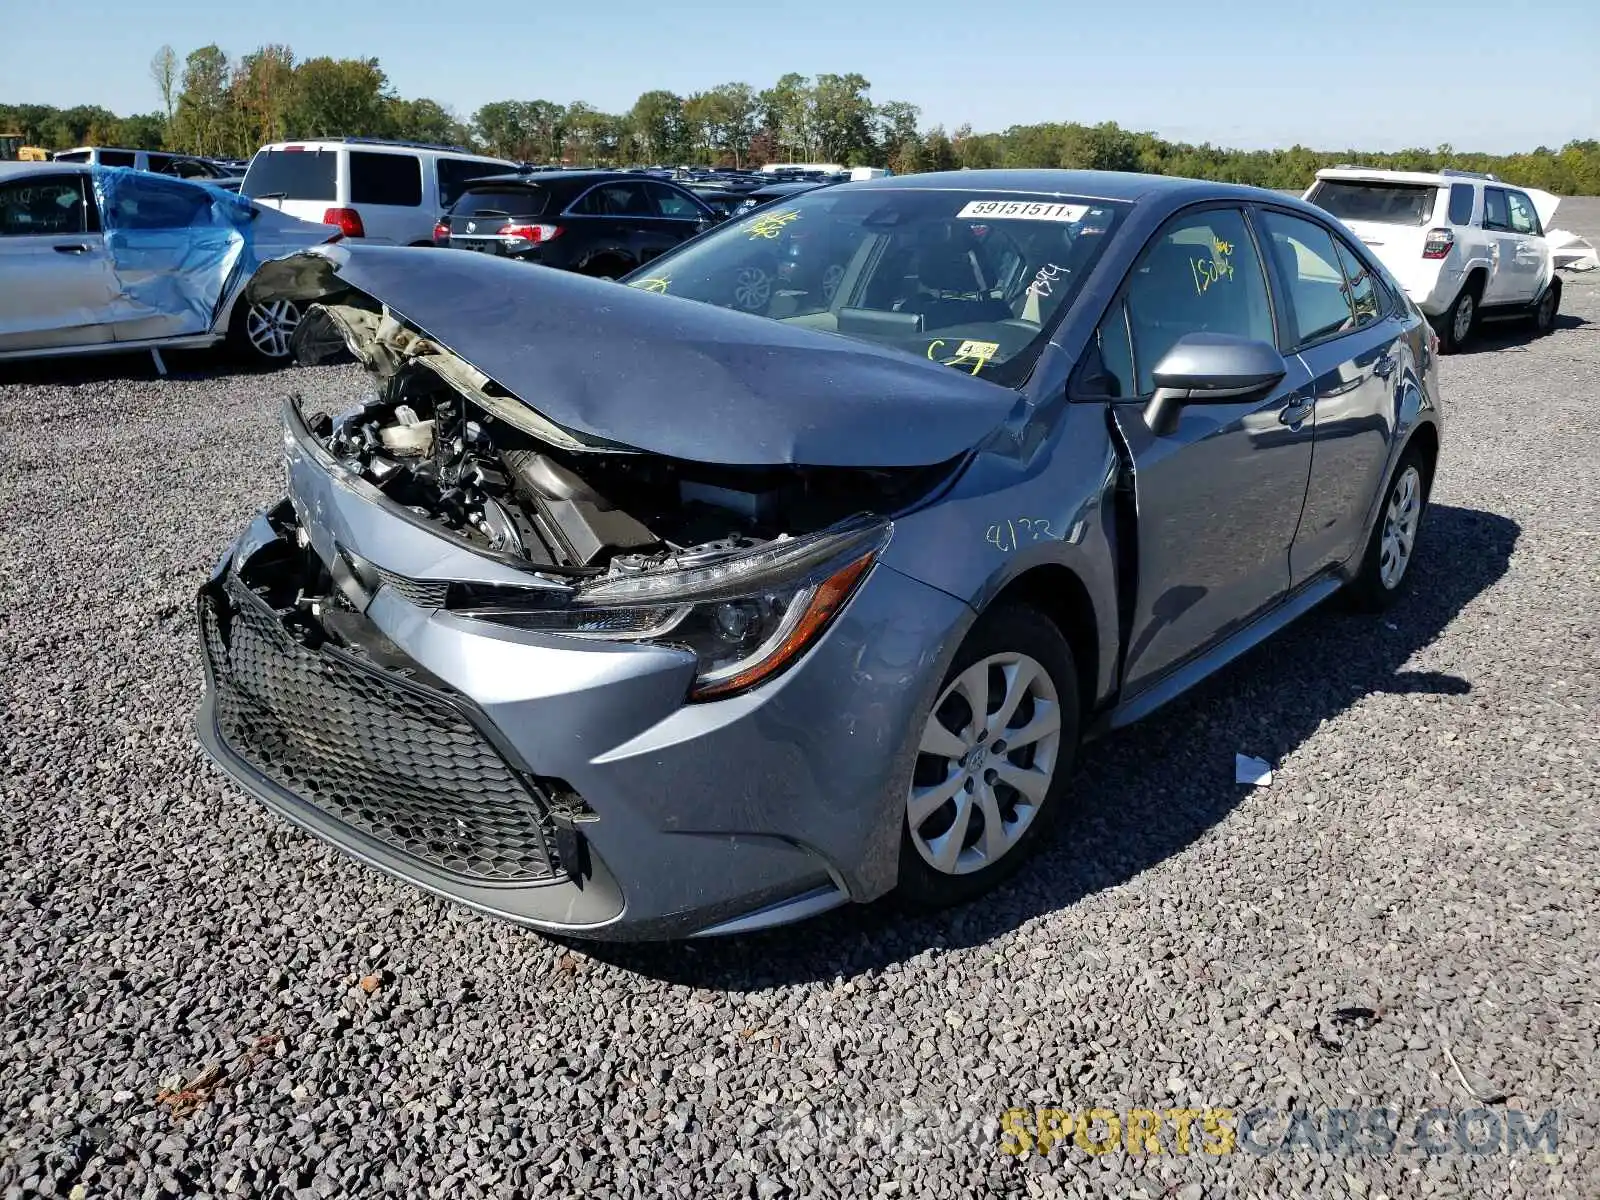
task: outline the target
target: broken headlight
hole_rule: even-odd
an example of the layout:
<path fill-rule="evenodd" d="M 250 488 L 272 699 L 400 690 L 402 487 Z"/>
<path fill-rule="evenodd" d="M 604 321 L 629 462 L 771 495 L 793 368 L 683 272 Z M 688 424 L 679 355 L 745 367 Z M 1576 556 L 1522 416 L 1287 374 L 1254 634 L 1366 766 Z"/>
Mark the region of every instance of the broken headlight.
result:
<path fill-rule="evenodd" d="M 638 641 L 681 647 L 694 653 L 700 661 L 690 699 L 720 699 L 748 690 L 787 668 L 814 642 L 848 600 L 888 541 L 891 525 L 880 520 L 863 517 L 816 534 L 783 539 L 700 566 L 611 576 L 575 590 L 559 607 L 477 609 L 469 615 L 519 627 L 594 639 Z"/>

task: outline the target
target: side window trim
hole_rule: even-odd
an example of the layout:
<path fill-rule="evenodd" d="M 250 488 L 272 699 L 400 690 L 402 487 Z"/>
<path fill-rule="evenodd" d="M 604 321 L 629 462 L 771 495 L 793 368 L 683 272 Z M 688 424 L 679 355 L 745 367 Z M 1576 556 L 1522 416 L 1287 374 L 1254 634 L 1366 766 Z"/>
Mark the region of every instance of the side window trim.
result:
<path fill-rule="evenodd" d="M 614 181 L 608 180 L 599 183 L 592 184 L 566 205 L 561 214 L 562 217 L 584 217 L 598 215 L 581 211 L 580 206 L 586 201 L 590 194 Z"/>
<path fill-rule="evenodd" d="M 1496 232 L 1510 232 L 1509 221 L 1509 201 L 1507 189 L 1502 188 L 1484 188 L 1484 210 L 1482 226 L 1485 230 Z M 1503 207 L 1507 214 L 1507 221 L 1503 223 L 1491 222 L 1490 217 L 1490 196 L 1497 194 L 1501 197 Z"/>

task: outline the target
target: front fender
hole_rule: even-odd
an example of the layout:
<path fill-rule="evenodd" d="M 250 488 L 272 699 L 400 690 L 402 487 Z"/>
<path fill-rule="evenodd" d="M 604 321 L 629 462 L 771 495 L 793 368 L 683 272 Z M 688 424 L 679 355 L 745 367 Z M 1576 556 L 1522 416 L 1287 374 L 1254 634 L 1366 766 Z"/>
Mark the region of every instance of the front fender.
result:
<path fill-rule="evenodd" d="M 1117 460 L 1101 404 L 1071 404 L 1057 422 L 1048 445 L 1025 461 L 999 452 L 980 450 L 936 505 L 896 518 L 895 535 L 883 559 L 893 569 L 960 599 L 980 614 L 1009 586 L 1042 566 L 1067 568 L 1083 586 L 1094 612 L 1092 636 L 1097 648 L 1096 702 L 1113 693 L 1118 655 L 1115 528 L 1112 494 L 1117 475 Z"/>

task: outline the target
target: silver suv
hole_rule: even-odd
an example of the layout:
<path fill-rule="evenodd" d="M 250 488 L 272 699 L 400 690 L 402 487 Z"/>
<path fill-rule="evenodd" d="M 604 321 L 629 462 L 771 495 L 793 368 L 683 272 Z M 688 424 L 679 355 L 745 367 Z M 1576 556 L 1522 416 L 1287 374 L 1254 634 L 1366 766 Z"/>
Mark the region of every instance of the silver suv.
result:
<path fill-rule="evenodd" d="M 1561 287 L 1544 233 L 1560 199 L 1545 192 L 1511 187 L 1490 175 L 1451 171 L 1431 173 L 1340 167 L 1321 170 L 1303 198 L 1337 217 L 1379 257 L 1438 331 L 1442 351 L 1455 351 L 1471 337 L 1481 321 L 1532 318 L 1540 333 L 1552 328 L 1559 306 Z"/>

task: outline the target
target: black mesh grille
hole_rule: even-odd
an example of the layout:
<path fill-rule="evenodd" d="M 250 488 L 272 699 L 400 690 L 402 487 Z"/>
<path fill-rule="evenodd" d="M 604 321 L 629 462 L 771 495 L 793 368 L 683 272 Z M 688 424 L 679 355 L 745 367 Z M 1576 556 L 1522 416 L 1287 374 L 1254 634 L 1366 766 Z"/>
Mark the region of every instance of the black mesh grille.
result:
<path fill-rule="evenodd" d="M 440 582 L 414 579 L 380 568 L 375 568 L 382 584 L 391 587 L 409 602 L 420 607 L 441 608 L 445 606 L 449 586 L 448 582 Z"/>
<path fill-rule="evenodd" d="M 549 879 L 559 873 L 554 831 L 543 805 L 457 707 L 434 692 L 397 682 L 327 650 L 312 650 L 294 639 L 273 614 L 236 579 L 228 577 L 225 598 L 208 589 L 202 609 L 203 642 L 214 675 L 217 730 L 231 749 L 270 780 L 326 813 L 428 864 L 463 876 L 497 881 Z"/>

